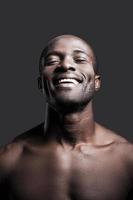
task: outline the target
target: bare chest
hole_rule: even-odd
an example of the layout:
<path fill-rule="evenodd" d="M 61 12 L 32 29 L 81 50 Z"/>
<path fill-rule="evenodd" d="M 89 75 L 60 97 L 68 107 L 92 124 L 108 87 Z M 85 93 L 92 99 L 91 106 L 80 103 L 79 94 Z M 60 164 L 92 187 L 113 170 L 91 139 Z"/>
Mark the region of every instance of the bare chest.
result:
<path fill-rule="evenodd" d="M 10 176 L 9 181 L 10 190 L 13 197 L 18 200 L 39 200 L 48 199 L 52 200 L 56 199 L 61 200 L 113 200 L 122 200 L 126 199 L 127 194 L 130 188 L 130 184 L 125 166 L 121 162 L 121 160 L 113 158 L 113 160 L 108 154 L 108 158 L 103 154 L 94 156 L 90 154 L 75 153 L 71 155 L 72 154 L 66 153 L 56 154 L 48 153 L 50 154 L 38 155 L 27 155 L 22 158 Z"/>

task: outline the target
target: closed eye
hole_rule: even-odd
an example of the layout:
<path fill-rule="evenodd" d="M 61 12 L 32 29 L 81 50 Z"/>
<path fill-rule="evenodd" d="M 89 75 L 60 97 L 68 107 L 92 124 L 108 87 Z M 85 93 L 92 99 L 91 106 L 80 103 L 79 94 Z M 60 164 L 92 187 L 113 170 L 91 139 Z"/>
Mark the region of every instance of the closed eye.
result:
<path fill-rule="evenodd" d="M 47 60 L 45 64 L 49 66 L 50 65 L 54 65 L 60 62 L 58 61 L 60 60 L 48 60 L 48 62 Z"/>
<path fill-rule="evenodd" d="M 84 58 L 76 58 L 74 59 L 76 63 L 80 63 L 83 64 L 87 63 L 87 60 Z"/>

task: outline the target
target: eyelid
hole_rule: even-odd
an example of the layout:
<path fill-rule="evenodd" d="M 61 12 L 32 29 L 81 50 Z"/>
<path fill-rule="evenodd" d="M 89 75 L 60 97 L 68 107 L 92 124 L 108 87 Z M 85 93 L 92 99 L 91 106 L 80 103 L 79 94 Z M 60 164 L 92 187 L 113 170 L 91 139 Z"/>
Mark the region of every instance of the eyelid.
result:
<path fill-rule="evenodd" d="M 46 59 L 46 63 L 49 62 L 59 61 L 60 60 L 58 56 L 53 56 L 55 57 L 47 57 Z"/>
<path fill-rule="evenodd" d="M 80 57 L 78 56 L 73 59 L 76 60 L 87 61 L 87 58 L 83 57 Z"/>
<path fill-rule="evenodd" d="M 52 58 L 54 59 L 49 59 L 45 61 L 45 65 L 53 65 L 60 62 L 60 60 L 58 59 Z"/>
<path fill-rule="evenodd" d="M 75 57 L 75 59 L 79 59 L 86 60 L 86 58 L 84 57 Z"/>

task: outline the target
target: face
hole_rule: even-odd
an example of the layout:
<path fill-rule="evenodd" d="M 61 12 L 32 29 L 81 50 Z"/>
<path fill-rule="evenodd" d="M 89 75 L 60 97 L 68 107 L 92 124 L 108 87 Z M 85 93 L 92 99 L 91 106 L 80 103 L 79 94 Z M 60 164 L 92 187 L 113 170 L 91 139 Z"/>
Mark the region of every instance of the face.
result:
<path fill-rule="evenodd" d="M 47 97 L 48 102 L 55 107 L 60 104 L 64 106 L 67 105 L 82 105 L 87 103 L 93 98 L 94 92 L 99 86 L 99 76 L 95 75 L 93 64 L 93 53 L 91 49 L 84 41 L 79 38 L 70 36 L 63 36 L 54 40 L 48 45 L 48 49 L 45 56 L 44 61 L 44 65 L 42 68 L 42 76 Z"/>

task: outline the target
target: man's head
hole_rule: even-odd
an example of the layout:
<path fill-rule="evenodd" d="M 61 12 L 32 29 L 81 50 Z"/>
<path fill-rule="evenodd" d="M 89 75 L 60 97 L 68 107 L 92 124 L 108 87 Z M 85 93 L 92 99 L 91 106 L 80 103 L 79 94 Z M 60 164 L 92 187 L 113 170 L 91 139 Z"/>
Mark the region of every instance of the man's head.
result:
<path fill-rule="evenodd" d="M 87 104 L 91 100 L 93 96 L 95 91 L 99 89 L 100 85 L 100 76 L 98 75 L 96 59 L 95 55 L 92 49 L 89 44 L 82 39 L 78 37 L 71 35 L 61 35 L 51 40 L 43 51 L 40 58 L 40 70 L 41 78 L 46 94 L 47 100 L 52 106 L 56 107 L 61 105 L 65 106 L 66 105 L 83 105 Z"/>

